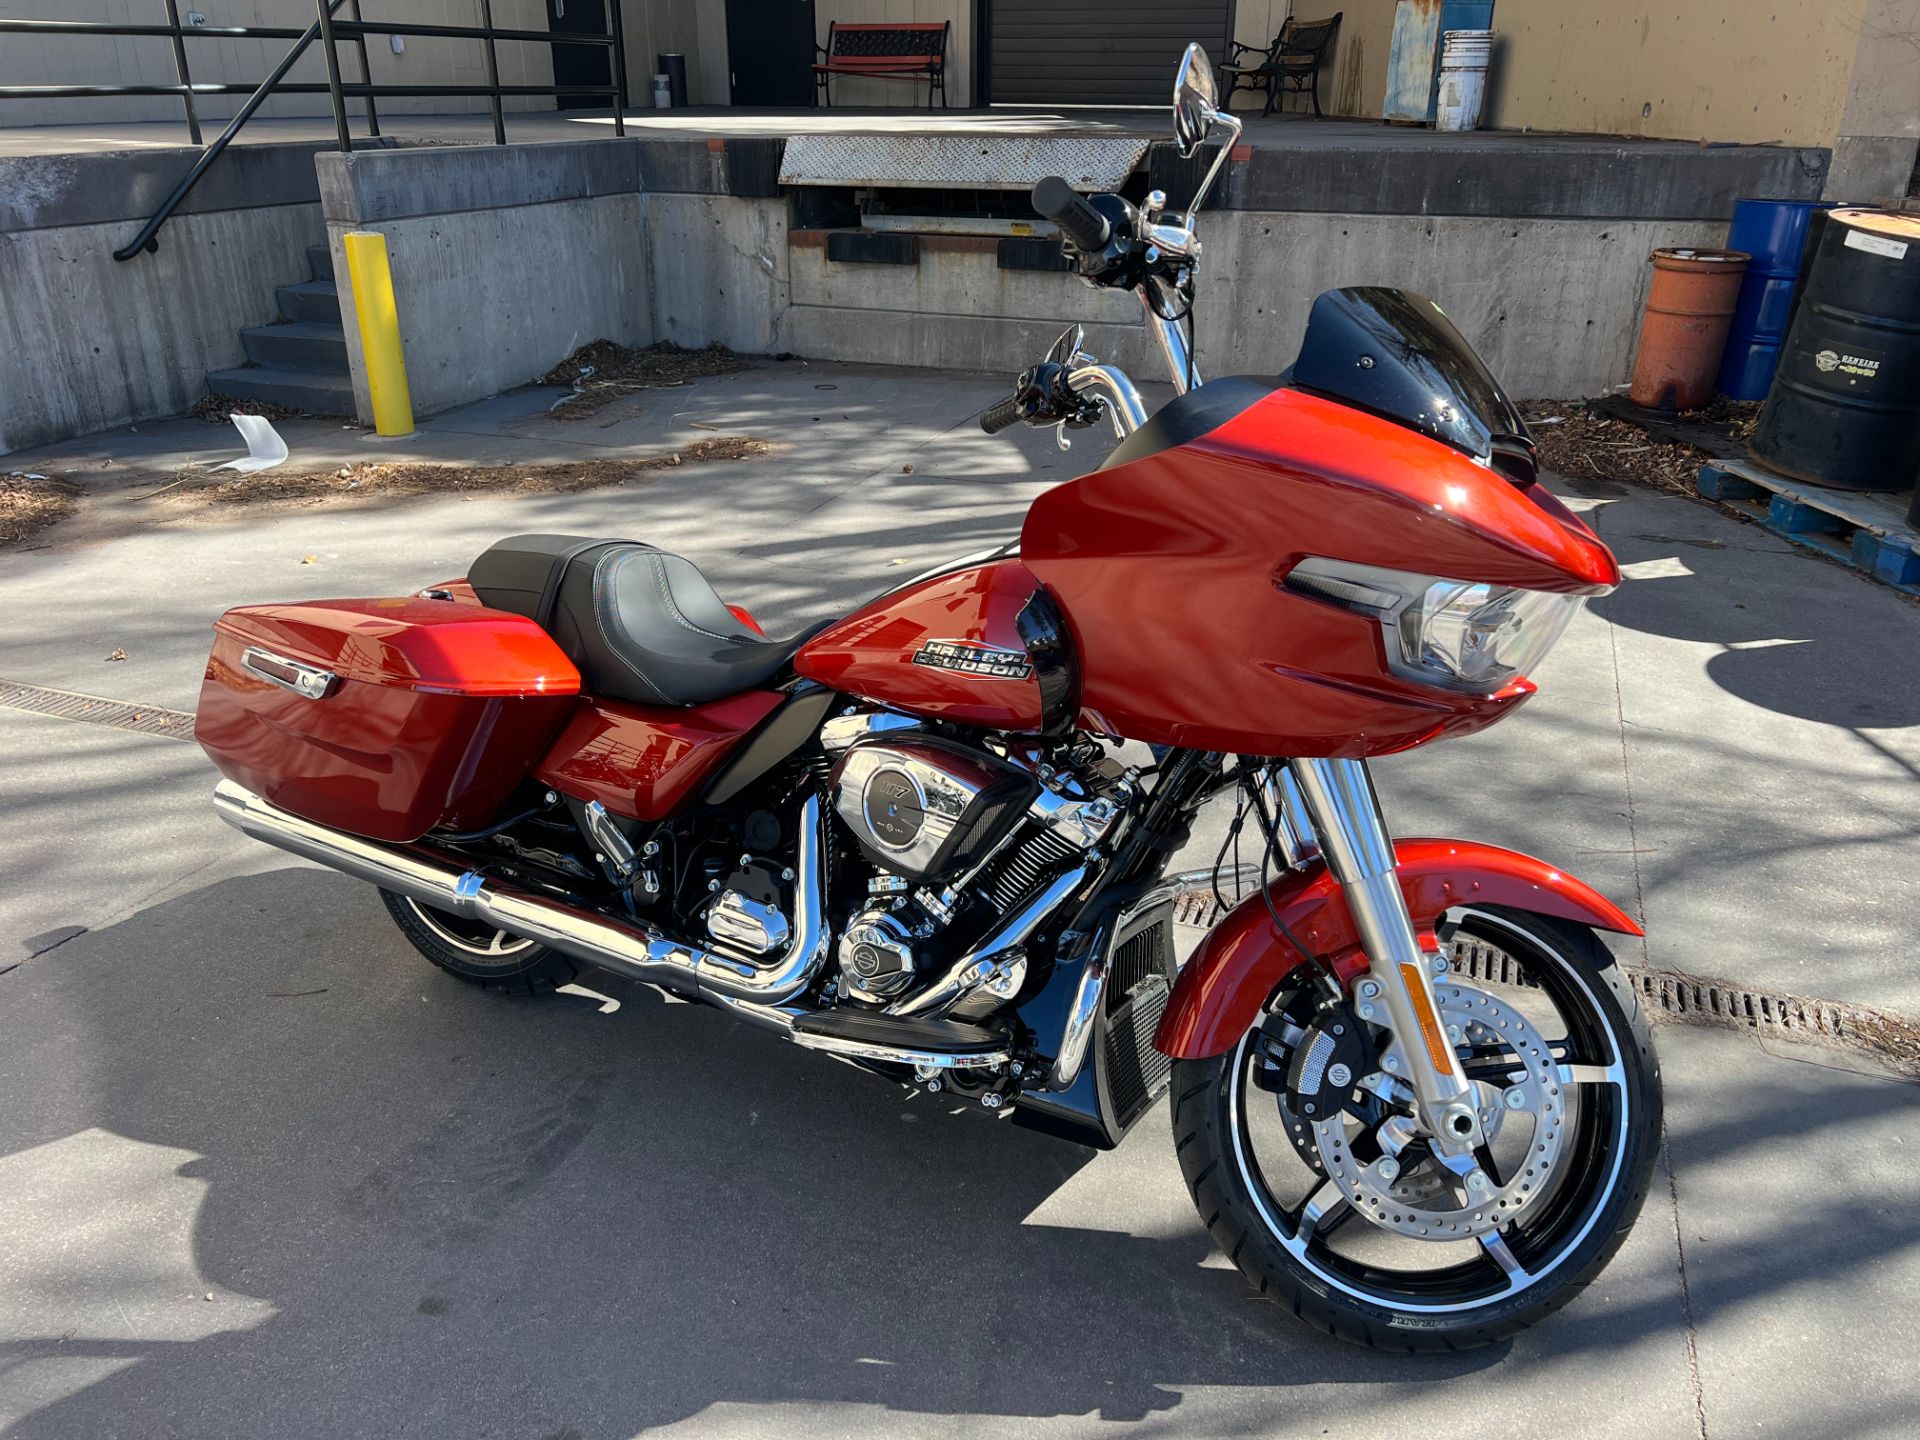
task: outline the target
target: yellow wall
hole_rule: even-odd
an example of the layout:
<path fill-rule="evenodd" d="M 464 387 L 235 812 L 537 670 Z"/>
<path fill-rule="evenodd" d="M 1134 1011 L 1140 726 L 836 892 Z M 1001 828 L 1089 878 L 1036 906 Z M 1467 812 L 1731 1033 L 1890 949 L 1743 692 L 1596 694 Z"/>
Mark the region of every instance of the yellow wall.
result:
<path fill-rule="evenodd" d="M 1494 16 L 1497 45 L 1487 124 L 1499 127 L 1707 140 L 1830 145 L 1839 128 L 1868 0 L 1497 0 Z M 1335 99 L 1338 113 L 1378 118 L 1383 101 L 1396 0 L 1327 0 L 1323 9 L 1344 11 L 1340 38 L 1322 94 Z M 1887 36 L 1886 44 L 1913 45 L 1916 37 Z"/>

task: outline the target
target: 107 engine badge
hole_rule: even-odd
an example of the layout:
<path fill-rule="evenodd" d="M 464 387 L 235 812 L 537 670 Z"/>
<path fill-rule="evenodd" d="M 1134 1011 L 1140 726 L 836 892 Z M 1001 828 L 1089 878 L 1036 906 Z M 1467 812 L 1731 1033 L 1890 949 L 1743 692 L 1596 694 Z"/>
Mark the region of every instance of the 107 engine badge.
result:
<path fill-rule="evenodd" d="M 948 641 L 927 641 L 913 657 L 913 664 L 987 678 L 1025 680 L 1033 677 L 1033 665 L 1023 653 L 970 642 Z"/>

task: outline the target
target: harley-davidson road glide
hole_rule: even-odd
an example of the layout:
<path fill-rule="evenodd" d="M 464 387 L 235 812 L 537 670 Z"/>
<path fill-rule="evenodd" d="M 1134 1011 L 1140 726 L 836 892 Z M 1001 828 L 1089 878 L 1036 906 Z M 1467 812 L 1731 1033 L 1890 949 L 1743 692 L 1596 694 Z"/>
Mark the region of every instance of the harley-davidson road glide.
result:
<path fill-rule="evenodd" d="M 682 557 L 629 540 L 532 534 L 499 541 L 456 580 L 401 597 L 246 606 L 219 618 L 196 733 L 221 773 L 218 813 L 247 834 L 376 885 L 402 934 L 442 971 L 488 989 L 537 995 L 598 967 L 713 1005 L 824 1055 L 1095 1147 L 1112 1147 L 1169 1092 L 1174 1150 L 1200 1214 L 1224 1253 L 1261 1290 L 1332 1334 L 1380 1347 L 1451 1349 L 1508 1337 L 1572 1299 L 1618 1248 L 1641 1207 L 1654 1165 L 1663 1102 L 1646 1023 L 1601 933 L 1640 934 L 1624 911 L 1553 864 L 1466 840 L 1391 838 L 1367 760 L 1484 729 L 1535 692 L 1531 675 L 1581 604 L 1620 579 L 1607 546 L 1537 480 L 1533 446 L 1514 405 L 1435 304 L 1402 290 L 1357 287 L 1320 295 L 1289 371 L 1202 383 L 1191 351 L 1197 209 L 1240 129 L 1217 105 L 1206 55 L 1190 47 L 1175 85 L 1175 130 L 1183 155 L 1224 136 L 1190 211 L 1171 214 L 1162 195 L 1079 194 L 1054 177 L 1032 191 L 1087 284 L 1137 291 L 1178 393 L 1150 417 L 1133 382 L 1067 334 L 981 425 L 1111 425 L 1122 439 L 1100 467 L 1039 497 L 1013 545 L 953 562 L 806 634 L 770 639 Z M 1169 863 L 1213 797 L 1264 859 L 1252 890 L 1178 963 Z"/>

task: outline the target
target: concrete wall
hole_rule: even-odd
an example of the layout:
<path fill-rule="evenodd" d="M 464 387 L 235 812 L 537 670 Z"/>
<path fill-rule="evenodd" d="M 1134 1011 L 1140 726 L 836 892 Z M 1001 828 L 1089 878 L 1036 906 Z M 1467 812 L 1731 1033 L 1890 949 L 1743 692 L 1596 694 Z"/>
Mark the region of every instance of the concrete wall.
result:
<path fill-rule="evenodd" d="M 316 165 L 360 415 L 372 419 L 341 236 L 351 229 L 386 235 L 414 409 L 424 415 L 531 381 L 583 343 L 601 337 L 636 346 L 652 341 L 639 145 L 633 141 L 601 140 L 547 145 L 320 153 Z"/>
<path fill-rule="evenodd" d="M 693 348 L 717 342 L 744 353 L 771 353 L 788 348 L 781 321 L 791 302 L 786 202 L 778 199 L 736 198 L 722 194 L 652 193 L 645 197 L 652 323 L 657 337 Z"/>
<path fill-rule="evenodd" d="M 919 262 L 910 266 L 837 263 L 828 259 L 822 231 L 793 234 L 790 257 L 791 305 L 782 322 L 783 349 L 827 359 L 1017 373 L 1039 359 L 1059 332 L 1075 322 L 1086 324 L 1089 347 L 1106 359 L 1154 379 L 1152 339 L 1141 323 L 1138 301 L 1121 293 L 1093 291 L 1066 273 L 999 269 L 994 241 L 968 237 L 921 236 Z"/>
<path fill-rule="evenodd" d="M 198 153 L 187 149 L 0 160 L 0 452 L 183 412 L 206 393 L 206 373 L 244 362 L 238 330 L 276 318 L 275 288 L 309 278 L 305 248 L 324 238 L 310 145 L 237 147 L 207 178 L 160 235 L 158 250 L 117 263 L 111 253 L 127 242 Z"/>
<path fill-rule="evenodd" d="M 312 145 L 236 147 L 212 173 L 153 255 L 120 266 L 110 258 L 192 158 L 185 150 L 0 162 L 0 447 L 11 448 L 185 409 L 203 394 L 205 372 L 240 362 L 239 327 L 273 319 L 275 287 L 306 277 L 305 244 L 330 239 L 347 316 L 353 300 L 339 237 L 352 228 L 387 235 L 415 408 L 428 414 L 532 381 L 585 341 L 720 343 L 748 352 L 1018 373 L 1069 323 L 1086 323 L 1095 352 L 1150 377 L 1160 364 L 1132 297 L 1092 291 L 1064 272 L 1001 269 L 992 239 L 924 235 L 912 266 L 828 261 L 824 232 L 790 229 L 790 198 L 765 194 L 778 142 L 756 139 L 611 139 L 543 145 L 389 148 L 341 154 Z M 1519 396 L 1594 394 L 1626 378 L 1653 245 L 1717 242 L 1737 195 L 1814 198 L 1825 180 L 1826 152 L 1778 147 L 1707 147 L 1506 136 L 1455 147 L 1385 133 L 1335 146 L 1253 150 L 1232 165 L 1201 228 L 1207 245 L 1198 310 L 1199 360 L 1208 373 L 1273 373 L 1291 361 L 1311 298 L 1339 284 L 1399 284 L 1437 299 Z M 348 320 L 349 359 L 360 370 L 357 330 Z"/>
<path fill-rule="evenodd" d="M 0 46 L 0 84 L 176 84 L 171 42 L 163 37 L 8 36 Z M 367 54 L 375 84 L 485 84 L 483 47 L 478 41 L 405 37 L 405 54 L 395 55 L 385 37 L 368 37 Z M 0 102 L 0 124 L 77 124 L 121 120 L 182 120 L 181 101 L 167 96 Z M 185 41 L 193 81 L 256 84 L 279 62 L 294 41 L 213 38 Z M 0 0 L 0 18 L 164 23 L 164 9 L 158 0 Z M 211 26 L 306 27 L 317 15 L 312 0 L 179 0 L 182 19 L 196 9 Z M 502 43 L 496 48 L 502 84 L 551 85 L 551 49 L 546 43 Z M 362 7 L 367 18 L 479 25 L 479 0 L 455 0 L 420 14 L 423 7 L 369 2 Z M 500 28 L 547 29 L 546 0 L 493 0 L 494 23 Z M 395 113 L 456 113 L 485 110 L 486 101 L 453 98 L 377 100 L 380 110 Z M 278 96 L 266 102 L 259 113 L 269 116 L 330 115 L 330 98 L 323 94 Z M 245 96 L 201 96 L 195 100 L 201 119 L 226 120 L 243 104 Z M 325 83 L 327 71 L 317 41 L 290 74 L 289 80 Z M 341 44 L 343 79 L 360 80 L 357 48 Z M 549 97 L 526 97 L 502 101 L 509 110 L 552 109 Z M 358 101 L 350 103 L 356 119 L 362 110 Z"/>
<path fill-rule="evenodd" d="M 1274 373 L 1295 359 L 1313 299 L 1328 288 L 1382 284 L 1412 290 L 1435 300 L 1516 398 L 1589 396 L 1600 393 L 1629 375 L 1650 272 L 1646 257 L 1655 245 L 1715 245 L 1725 240 L 1725 224 L 1717 221 L 1618 221 L 1361 214 L 1218 212 L 1204 224 L 1207 279 L 1197 303 L 1198 356 L 1204 373 Z"/>
<path fill-rule="evenodd" d="M 1841 117 L 1826 199 L 1881 201 L 1909 194 L 1920 147 L 1920 0 L 1867 0 L 1844 110 Z"/>
<path fill-rule="evenodd" d="M 1520 398 L 1591 396 L 1625 379 L 1630 369 L 1648 278 L 1647 253 L 1656 244 L 1715 244 L 1725 238 L 1721 222 L 1546 220 L 1220 211 L 1209 214 L 1202 228 L 1207 250 L 1197 314 L 1198 362 L 1205 375 L 1276 373 L 1295 359 L 1312 300 L 1327 288 L 1373 284 L 1413 289 L 1438 301 L 1513 394 Z M 991 246 L 925 236 L 915 267 L 830 262 L 817 234 L 796 233 L 788 260 L 790 283 L 777 348 L 825 359 L 1016 373 L 1036 361 L 1060 330 L 1077 321 L 1086 325 L 1090 350 L 1144 380 L 1165 380 L 1164 367 L 1133 296 L 1089 290 L 1067 274 L 998 270 Z M 679 337 L 692 344 L 709 335 L 683 315 Z M 656 223 L 655 247 L 669 243 Z"/>
<path fill-rule="evenodd" d="M 1735 197 L 1753 192 L 1812 198 L 1824 179 L 1824 152 L 1777 148 L 1654 147 L 1518 137 L 1472 148 L 1376 144 L 1359 152 L 1258 150 L 1230 169 L 1222 209 L 1207 211 L 1198 328 L 1200 362 L 1207 373 L 1275 373 L 1293 360 L 1313 297 L 1339 285 L 1388 283 L 1436 298 L 1519 397 L 1595 395 L 1628 376 L 1654 245 L 1718 243 Z M 1090 290 L 1069 274 L 1000 269 L 993 240 L 922 235 L 915 265 L 853 264 L 828 260 L 823 231 L 784 232 L 780 202 L 727 197 L 724 167 L 658 166 L 691 194 L 647 197 L 656 333 L 688 345 L 720 340 L 735 347 L 862 362 L 1019 372 L 1069 323 L 1085 322 L 1094 352 L 1155 379 L 1161 364 L 1133 297 Z"/>
<path fill-rule="evenodd" d="M 1499 35 L 1487 123 L 1504 128 L 1726 141 L 1831 146 L 1840 127 L 1863 34 L 1910 55 L 1917 39 L 1909 0 L 1815 0 L 1759 5 L 1743 0 L 1610 0 L 1603 4 L 1576 4 L 1569 0 L 1499 0 L 1493 21 Z M 1340 9 L 1345 17 L 1330 72 L 1335 113 L 1374 117 L 1381 115 L 1396 0 L 1333 0 L 1313 14 Z"/>

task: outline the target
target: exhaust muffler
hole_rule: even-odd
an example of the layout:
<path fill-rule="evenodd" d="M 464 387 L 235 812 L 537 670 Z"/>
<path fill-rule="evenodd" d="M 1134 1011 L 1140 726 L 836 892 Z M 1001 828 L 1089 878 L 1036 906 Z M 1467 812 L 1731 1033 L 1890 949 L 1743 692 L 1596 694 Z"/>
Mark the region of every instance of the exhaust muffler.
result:
<path fill-rule="evenodd" d="M 475 869 L 459 870 L 424 852 L 393 847 L 321 826 L 285 811 L 229 779 L 215 787 L 215 807 L 221 818 L 247 835 L 438 910 L 473 920 L 688 998 L 711 1001 L 748 1020 L 790 1030 L 791 1018 L 775 1008 L 807 987 L 826 958 L 830 942 L 825 921 L 823 815 L 818 796 L 805 800 L 799 825 L 795 924 L 785 949 L 755 962 L 678 940 L 646 927 L 617 925 L 596 914 L 530 892 Z"/>

